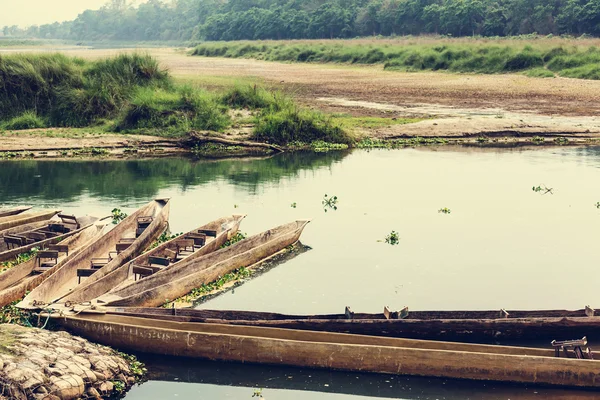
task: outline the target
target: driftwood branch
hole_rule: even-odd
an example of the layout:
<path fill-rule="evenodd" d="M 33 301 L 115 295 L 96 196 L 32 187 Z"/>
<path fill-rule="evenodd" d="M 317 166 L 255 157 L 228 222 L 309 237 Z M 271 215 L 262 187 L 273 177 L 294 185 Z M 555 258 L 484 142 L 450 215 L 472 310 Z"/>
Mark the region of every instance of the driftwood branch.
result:
<path fill-rule="evenodd" d="M 190 134 L 191 138 L 194 143 L 217 143 L 226 145 L 247 147 L 252 148 L 266 148 L 273 151 L 278 152 L 284 152 L 285 150 L 277 146 L 270 144 L 257 142 L 232 140 L 214 136 L 203 135 L 197 132 L 191 132 Z"/>

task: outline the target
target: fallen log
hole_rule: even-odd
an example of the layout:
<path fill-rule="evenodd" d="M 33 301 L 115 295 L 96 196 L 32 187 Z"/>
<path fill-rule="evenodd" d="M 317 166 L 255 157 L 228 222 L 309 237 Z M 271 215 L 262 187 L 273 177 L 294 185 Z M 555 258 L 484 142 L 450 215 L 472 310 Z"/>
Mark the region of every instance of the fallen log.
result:
<path fill-rule="evenodd" d="M 233 146 L 238 146 L 252 148 L 265 148 L 277 152 L 284 152 L 285 150 L 277 146 L 270 144 L 257 142 L 247 141 L 242 141 L 227 139 L 215 136 L 208 135 L 193 131 L 189 133 L 191 138 L 190 142 L 197 144 L 211 143 L 215 143 Z"/>

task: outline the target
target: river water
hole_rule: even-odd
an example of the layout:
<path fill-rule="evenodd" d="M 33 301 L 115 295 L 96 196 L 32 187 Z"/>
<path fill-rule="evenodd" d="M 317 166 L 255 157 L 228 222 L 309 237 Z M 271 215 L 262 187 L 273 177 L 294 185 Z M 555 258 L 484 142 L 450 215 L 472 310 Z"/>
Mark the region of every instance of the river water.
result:
<path fill-rule="evenodd" d="M 595 205 L 600 199 L 600 148 L 491 149 L 444 147 L 419 149 L 284 154 L 263 160 L 196 161 L 181 158 L 125 161 L 0 161 L 0 205 L 21 204 L 62 208 L 67 213 L 106 215 L 116 206 L 127 213 L 155 197 L 172 197 L 170 225 L 172 232 L 186 231 L 220 216 L 235 213 L 248 214 L 240 229 L 250 235 L 296 219 L 312 218 L 300 240 L 312 249 L 235 289 L 202 305 L 207 308 L 252 310 L 291 313 L 341 313 L 347 304 L 356 312 L 380 312 L 385 304 L 396 310 L 407 305 L 411 310 L 581 308 L 587 304 L 598 306 L 597 284 L 600 274 L 597 245 L 600 234 L 600 210 Z M 492 384 L 423 379 L 165 359 L 143 356 L 153 374 L 151 381 L 133 389 L 126 399 L 209 398 L 251 398 L 255 387 L 262 388 L 265 399 L 313 399 L 390 398 L 423 399 L 594 398 L 588 393 Z M 338 197 L 337 210 L 323 208 L 324 194 Z M 399 244 L 393 247 L 382 240 L 393 230 L 399 233 Z M 552 187 L 552 193 L 534 192 L 533 186 Z M 449 215 L 437 211 L 442 208 L 450 209 Z"/>

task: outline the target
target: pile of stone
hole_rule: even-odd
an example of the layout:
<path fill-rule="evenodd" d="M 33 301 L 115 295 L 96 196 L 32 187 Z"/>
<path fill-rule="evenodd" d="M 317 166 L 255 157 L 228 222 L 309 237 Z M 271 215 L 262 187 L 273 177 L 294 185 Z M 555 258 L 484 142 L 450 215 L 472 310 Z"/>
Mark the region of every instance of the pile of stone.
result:
<path fill-rule="evenodd" d="M 65 332 L 57 332 L 4 324 L 0 326 L 0 399 L 41 399 L 45 400 L 91 398 L 101 399 L 127 389 L 136 382 L 136 375 L 132 372 L 129 362 L 110 348 L 90 343 L 84 339 L 73 336 Z"/>

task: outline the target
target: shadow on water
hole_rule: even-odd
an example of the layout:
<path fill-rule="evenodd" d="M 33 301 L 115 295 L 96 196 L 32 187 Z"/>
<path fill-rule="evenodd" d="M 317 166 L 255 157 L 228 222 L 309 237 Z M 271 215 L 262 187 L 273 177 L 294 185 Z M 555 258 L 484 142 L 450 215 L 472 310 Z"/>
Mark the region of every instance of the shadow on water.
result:
<path fill-rule="evenodd" d="M 182 191 L 192 187 L 220 180 L 224 180 L 251 193 L 255 192 L 258 186 L 265 183 L 277 183 L 282 179 L 296 177 L 301 171 L 328 167 L 342 160 L 348 153 L 344 152 L 314 153 L 310 152 L 282 154 L 270 158 L 241 160 L 200 161 L 184 158 L 169 158 L 119 161 L 87 160 L 66 160 L 60 161 L 44 160 L 8 161 L 0 162 L 0 199 L 7 202 L 15 201 L 33 196 L 39 197 L 49 201 L 64 200 L 72 200 L 86 192 L 95 197 L 113 197 L 121 200 L 132 198 L 150 198 L 163 188 L 172 186 L 175 182 Z"/>
<path fill-rule="evenodd" d="M 247 388 L 248 399 L 252 396 L 253 388 L 263 388 L 264 397 L 268 399 L 279 397 L 268 394 L 270 389 L 307 392 L 318 394 L 338 394 L 348 398 L 356 396 L 360 397 L 420 400 L 437 399 L 455 400 L 478 399 L 484 400 L 513 399 L 597 399 L 597 393 L 584 390 L 566 390 L 543 387 L 531 387 L 523 385 L 514 385 L 446 379 L 438 379 L 377 374 L 328 371 L 300 368 L 203 361 L 192 359 L 139 355 L 140 359 L 145 362 L 150 372 L 149 380 L 163 385 L 179 385 L 183 383 L 191 383 L 199 385 L 217 385 L 223 387 L 234 387 Z M 320 398 L 317 395 L 305 398 Z M 171 392 L 179 390 L 173 386 Z"/>

